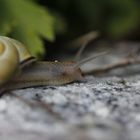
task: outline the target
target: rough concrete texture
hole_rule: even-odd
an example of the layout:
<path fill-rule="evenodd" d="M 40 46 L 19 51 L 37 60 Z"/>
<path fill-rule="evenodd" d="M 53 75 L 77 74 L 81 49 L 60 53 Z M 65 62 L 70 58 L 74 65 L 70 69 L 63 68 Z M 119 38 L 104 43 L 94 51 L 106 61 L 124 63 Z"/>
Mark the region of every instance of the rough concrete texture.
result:
<path fill-rule="evenodd" d="M 43 87 L 31 88 L 13 91 L 12 93 L 6 94 L 0 98 L 0 140 L 46 140 L 140 140 L 140 74 L 139 72 L 140 66 L 136 65 L 125 68 L 119 69 L 112 71 L 104 77 L 100 77 L 86 76 L 83 82 L 77 83 L 68 84 L 63 86 Z M 115 47 L 119 49 L 116 51 L 112 51 L 111 55 L 104 56 L 99 58 L 98 61 L 95 61 L 90 64 L 86 64 L 88 68 L 92 68 L 115 62 L 119 62 L 124 55 L 122 48 Z M 124 51 L 129 52 L 124 49 Z M 116 75 L 120 77 L 114 76 Z"/>
<path fill-rule="evenodd" d="M 13 91 L 13 93 L 21 97 L 5 95 L 0 99 L 0 140 L 14 140 L 18 139 L 23 140 L 23 139 L 32 140 L 47 140 L 105 140 L 139 140 L 140 136 L 140 76 L 125 78 L 109 77 L 105 78 L 96 78 L 92 77 L 85 77 L 86 81 L 79 83 L 75 83 L 57 87 L 48 87 L 30 88 L 21 90 Z M 43 101 L 43 105 L 39 104 Z"/>

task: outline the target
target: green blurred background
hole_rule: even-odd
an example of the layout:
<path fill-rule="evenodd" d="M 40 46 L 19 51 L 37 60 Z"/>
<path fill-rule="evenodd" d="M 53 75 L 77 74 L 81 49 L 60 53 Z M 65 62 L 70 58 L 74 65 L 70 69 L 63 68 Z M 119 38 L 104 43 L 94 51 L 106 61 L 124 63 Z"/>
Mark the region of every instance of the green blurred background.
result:
<path fill-rule="evenodd" d="M 140 1 L 138 0 L 77 0 L 18 0 L 0 0 L 0 10 L 1 8 L 0 17 L 0 35 L 3 35 L 7 36 L 12 37 L 26 44 L 33 55 L 39 56 L 44 54 L 47 46 L 47 42 L 55 42 L 61 39 L 61 41 L 69 41 L 87 33 L 95 30 L 99 32 L 102 38 L 113 40 L 123 39 L 127 39 L 140 40 Z"/>

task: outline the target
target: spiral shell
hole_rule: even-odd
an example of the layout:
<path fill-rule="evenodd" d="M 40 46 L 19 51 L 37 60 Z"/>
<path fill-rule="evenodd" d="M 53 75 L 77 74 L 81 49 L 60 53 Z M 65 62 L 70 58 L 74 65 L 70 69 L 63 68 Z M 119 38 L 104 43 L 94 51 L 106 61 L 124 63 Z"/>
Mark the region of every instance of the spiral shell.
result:
<path fill-rule="evenodd" d="M 3 85 L 4 84 L 16 74 L 16 70 L 17 72 L 20 68 L 20 64 L 21 64 L 26 61 L 30 59 L 31 58 L 32 58 L 31 54 L 28 51 L 24 46 L 23 44 L 18 41 L 15 40 L 7 37 L 1 36 L 0 37 L 0 85 Z"/>

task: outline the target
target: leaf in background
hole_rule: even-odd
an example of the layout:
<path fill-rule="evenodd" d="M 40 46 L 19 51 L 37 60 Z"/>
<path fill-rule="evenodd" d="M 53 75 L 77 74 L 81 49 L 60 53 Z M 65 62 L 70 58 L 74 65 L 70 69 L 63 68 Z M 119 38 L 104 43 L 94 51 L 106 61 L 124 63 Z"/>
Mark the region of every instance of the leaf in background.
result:
<path fill-rule="evenodd" d="M 44 52 L 43 41 L 42 43 L 42 38 L 45 38 L 49 40 L 49 41 L 53 41 L 54 39 L 54 20 L 52 16 L 48 13 L 48 10 L 40 6 L 34 2 L 30 0 L 0 0 L 0 6 L 1 10 L 0 17 L 0 34 L 3 35 L 9 34 L 13 37 L 27 45 L 32 54 L 38 56 L 36 55 L 41 54 Z"/>

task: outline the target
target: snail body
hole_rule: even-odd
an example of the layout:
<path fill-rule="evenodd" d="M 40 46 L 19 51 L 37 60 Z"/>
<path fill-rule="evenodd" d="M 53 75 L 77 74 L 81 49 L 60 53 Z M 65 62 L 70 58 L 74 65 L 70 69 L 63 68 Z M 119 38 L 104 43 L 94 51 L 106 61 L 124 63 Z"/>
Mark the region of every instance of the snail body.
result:
<path fill-rule="evenodd" d="M 36 62 L 26 67 L 24 67 L 20 75 L 15 76 L 10 82 L 13 84 L 8 85 L 8 87 L 6 88 L 12 89 L 16 89 L 29 87 L 42 86 L 46 86 L 44 85 L 51 86 L 57 86 L 66 84 L 70 83 L 74 81 L 78 81 L 82 79 L 83 78 L 82 73 L 80 69 L 81 68 L 75 69 L 74 67 L 75 63 L 71 62 L 53 62 L 49 61 L 43 62 L 44 61 L 40 62 Z"/>
<path fill-rule="evenodd" d="M 6 37 L 0 36 L 0 63 L 1 67 L 0 76 L 0 86 L 2 90 L 1 91 L 23 88 L 36 86 L 51 85 L 61 85 L 69 83 L 77 80 L 81 80 L 82 78 L 82 73 L 80 68 L 79 67 L 75 67 L 75 63 L 73 62 L 63 62 L 53 61 L 55 62 L 47 61 L 38 61 L 33 57 L 31 55 L 28 51 L 23 44 L 16 40 Z M 20 71 L 19 75 L 16 71 Z"/>
<path fill-rule="evenodd" d="M 77 63 L 78 62 L 63 62 L 53 61 L 55 62 L 47 61 L 37 61 L 28 51 L 23 44 L 16 40 L 6 37 L 0 36 L 0 69 L 0 93 L 2 93 L 7 90 L 11 90 L 16 89 L 29 87 L 40 86 L 48 85 L 50 86 L 67 84 L 76 81 L 83 79 L 83 78 L 82 74 L 85 73 L 81 71 L 80 66 L 86 62 L 99 56 L 104 54 L 105 53 L 100 53 L 95 56 L 90 57 L 83 60 Z M 20 71 L 20 73 L 18 72 L 16 71 Z"/>

